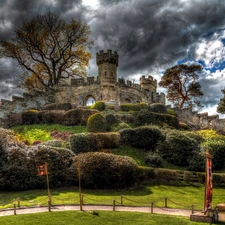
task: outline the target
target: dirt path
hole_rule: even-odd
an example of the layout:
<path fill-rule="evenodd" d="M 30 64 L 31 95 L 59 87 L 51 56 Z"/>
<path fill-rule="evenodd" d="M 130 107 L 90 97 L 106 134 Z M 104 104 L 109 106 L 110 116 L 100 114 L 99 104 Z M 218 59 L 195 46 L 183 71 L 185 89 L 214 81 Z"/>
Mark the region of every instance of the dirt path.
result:
<path fill-rule="evenodd" d="M 148 207 L 137 207 L 119 206 L 115 206 L 115 208 L 112 207 L 114 206 L 100 205 L 83 205 L 82 210 L 85 211 L 113 211 L 111 210 L 120 211 L 141 212 L 149 213 L 162 214 L 173 215 L 190 217 L 191 213 L 192 214 L 191 210 L 180 209 L 162 208 L 152 207 L 154 208 Z M 13 209 L 0 210 L 0 216 L 5 216 L 25 214 L 33 213 L 48 212 L 49 212 L 49 208 L 47 207 L 32 207 L 28 208 L 17 208 L 16 211 Z M 51 212 L 62 211 L 70 211 L 72 210 L 77 211 L 81 210 L 79 205 L 68 205 L 60 206 L 62 205 L 58 206 L 52 206 L 50 210 Z M 219 213 L 219 221 L 225 222 L 225 214 Z M 199 211 L 194 211 L 194 213 L 202 213 Z"/>

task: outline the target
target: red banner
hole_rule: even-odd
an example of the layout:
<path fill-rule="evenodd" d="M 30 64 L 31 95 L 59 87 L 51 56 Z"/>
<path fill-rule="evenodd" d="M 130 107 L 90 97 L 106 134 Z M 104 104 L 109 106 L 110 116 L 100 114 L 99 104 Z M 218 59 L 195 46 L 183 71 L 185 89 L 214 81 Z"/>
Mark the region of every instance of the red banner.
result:
<path fill-rule="evenodd" d="M 208 154 L 206 156 L 206 175 L 205 192 L 205 211 L 211 210 L 212 208 L 212 192 L 213 188 L 212 181 L 212 156 Z"/>
<path fill-rule="evenodd" d="M 47 175 L 47 164 L 43 164 L 43 165 L 38 166 L 38 175 L 40 176 Z"/>

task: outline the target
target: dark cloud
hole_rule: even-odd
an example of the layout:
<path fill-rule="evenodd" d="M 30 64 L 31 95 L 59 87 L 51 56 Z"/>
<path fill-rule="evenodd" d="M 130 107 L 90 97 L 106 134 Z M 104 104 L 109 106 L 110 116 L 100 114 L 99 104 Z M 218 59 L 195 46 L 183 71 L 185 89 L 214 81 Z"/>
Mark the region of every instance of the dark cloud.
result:
<path fill-rule="evenodd" d="M 87 72 L 93 75 L 97 75 L 97 67 L 95 61 L 95 55 L 97 51 L 111 49 L 118 52 L 119 56 L 119 61 L 118 76 L 129 77 L 134 78 L 136 74 L 145 73 L 160 76 L 162 71 L 171 66 L 184 59 L 194 60 L 196 56 L 196 45 L 200 40 L 210 38 L 210 34 L 225 28 L 225 1 L 219 0 L 141 0 L 99 0 L 99 6 L 95 8 L 88 7 L 82 4 L 82 0 L 67 0 L 63 1 L 59 0 L 5 0 L 0 2 L 0 39 L 9 39 L 12 35 L 12 27 L 16 26 L 33 18 L 38 14 L 42 14 L 50 11 L 57 14 L 68 22 L 72 18 L 90 23 L 92 34 L 91 38 L 94 40 L 95 44 L 92 50 L 93 58 L 90 63 L 90 70 Z M 201 80 L 204 94 L 203 101 L 205 105 L 217 103 L 221 97 L 219 80 L 208 80 L 204 78 Z M 4 64 L 0 60 L 0 82 L 10 88 L 13 82 L 13 78 L 19 71 L 15 63 Z M 5 93 L 8 91 L 1 91 Z"/>

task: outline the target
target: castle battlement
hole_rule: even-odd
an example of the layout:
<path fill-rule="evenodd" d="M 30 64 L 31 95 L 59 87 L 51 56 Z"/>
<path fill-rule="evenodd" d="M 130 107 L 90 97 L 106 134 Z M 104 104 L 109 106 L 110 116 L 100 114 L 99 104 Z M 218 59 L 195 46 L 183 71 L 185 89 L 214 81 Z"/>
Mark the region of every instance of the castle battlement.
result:
<path fill-rule="evenodd" d="M 98 66 L 101 64 L 105 63 L 106 62 L 114 64 L 118 67 L 118 55 L 116 51 L 113 53 L 112 54 L 112 50 L 107 50 L 106 54 L 102 49 L 99 53 L 96 53 L 96 62 Z"/>

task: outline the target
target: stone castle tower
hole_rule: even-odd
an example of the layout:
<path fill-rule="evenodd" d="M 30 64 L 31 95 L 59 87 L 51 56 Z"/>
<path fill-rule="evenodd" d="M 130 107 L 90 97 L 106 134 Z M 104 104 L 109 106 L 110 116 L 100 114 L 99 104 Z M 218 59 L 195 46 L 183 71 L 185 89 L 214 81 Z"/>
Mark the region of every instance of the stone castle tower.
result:
<path fill-rule="evenodd" d="M 116 51 L 113 54 L 111 50 L 107 50 L 107 51 L 105 54 L 103 50 L 100 51 L 100 52 L 96 54 L 96 63 L 98 66 L 98 76 L 99 82 L 101 85 L 101 87 L 115 87 L 117 80 L 117 76 L 118 58 L 119 57 Z"/>

